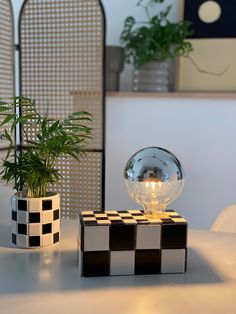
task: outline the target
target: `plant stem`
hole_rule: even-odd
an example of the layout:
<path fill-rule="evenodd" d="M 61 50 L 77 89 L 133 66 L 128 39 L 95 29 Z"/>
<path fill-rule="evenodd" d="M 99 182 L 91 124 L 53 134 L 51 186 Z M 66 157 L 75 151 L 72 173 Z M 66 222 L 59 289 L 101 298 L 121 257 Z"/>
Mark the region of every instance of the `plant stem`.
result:
<path fill-rule="evenodd" d="M 148 5 L 144 7 L 148 20 L 150 20 L 150 14 L 148 9 Z"/>

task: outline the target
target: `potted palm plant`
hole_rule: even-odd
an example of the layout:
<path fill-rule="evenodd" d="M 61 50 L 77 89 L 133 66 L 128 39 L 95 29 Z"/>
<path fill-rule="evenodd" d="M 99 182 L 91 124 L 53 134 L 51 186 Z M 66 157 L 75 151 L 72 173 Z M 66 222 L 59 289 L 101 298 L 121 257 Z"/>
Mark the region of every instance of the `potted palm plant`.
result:
<path fill-rule="evenodd" d="M 87 112 L 76 112 L 72 113 L 63 120 L 58 120 L 44 117 L 37 111 L 35 101 L 28 98 L 20 97 L 14 97 L 8 102 L 0 101 L 0 125 L 3 130 L 0 135 L 0 140 L 9 143 L 7 153 L 2 165 L 2 169 L 0 173 L 1 179 L 7 183 L 12 183 L 16 192 L 11 201 L 12 215 L 12 243 L 17 246 L 27 248 L 36 247 L 40 247 L 53 244 L 59 241 L 60 235 L 60 195 L 50 191 L 53 185 L 57 184 L 63 179 L 59 171 L 56 166 L 58 159 L 62 157 L 72 157 L 79 161 L 85 154 L 83 150 L 87 141 L 91 136 L 91 127 L 89 126 L 91 119 L 91 115 Z M 16 128 L 20 128 L 24 140 L 25 146 L 19 148 L 16 152 L 16 156 L 12 153 L 14 145 L 14 134 Z M 28 139 L 27 132 L 27 128 L 34 128 L 35 132 L 35 139 Z"/>
<path fill-rule="evenodd" d="M 142 7 L 145 12 L 146 20 L 141 22 L 136 21 L 134 17 L 130 16 L 126 18 L 121 36 L 121 42 L 125 49 L 126 62 L 130 64 L 134 64 L 134 77 L 133 85 L 135 91 L 156 91 L 165 92 L 169 90 L 169 72 L 168 68 L 171 60 L 175 60 L 176 56 L 187 56 L 192 50 L 192 45 L 185 38 L 191 34 L 192 34 L 191 23 L 187 21 L 180 21 L 176 23 L 170 22 L 168 18 L 172 6 L 169 5 L 160 11 L 158 6 L 166 0 L 139 0 L 137 6 Z M 157 13 L 153 15 L 150 13 L 156 11 Z"/>

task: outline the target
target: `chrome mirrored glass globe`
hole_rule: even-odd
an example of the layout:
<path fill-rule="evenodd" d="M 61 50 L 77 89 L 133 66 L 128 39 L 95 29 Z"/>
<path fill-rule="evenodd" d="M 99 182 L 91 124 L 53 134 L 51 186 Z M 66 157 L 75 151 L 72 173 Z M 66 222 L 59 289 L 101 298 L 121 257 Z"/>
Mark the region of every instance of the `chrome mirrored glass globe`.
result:
<path fill-rule="evenodd" d="M 182 167 L 177 157 L 167 150 L 159 147 L 148 147 L 142 149 L 134 154 L 128 161 L 124 170 L 124 178 L 128 193 L 133 199 L 144 207 L 145 214 L 154 216 L 159 213 L 165 211 L 166 207 L 178 197 L 182 191 L 184 184 L 184 176 Z"/>

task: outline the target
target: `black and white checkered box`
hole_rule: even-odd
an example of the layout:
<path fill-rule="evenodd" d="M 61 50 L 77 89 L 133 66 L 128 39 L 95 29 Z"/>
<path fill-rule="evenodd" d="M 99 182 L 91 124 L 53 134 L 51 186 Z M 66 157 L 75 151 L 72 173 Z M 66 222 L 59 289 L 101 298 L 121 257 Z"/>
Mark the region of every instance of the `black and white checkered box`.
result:
<path fill-rule="evenodd" d="M 142 211 L 138 210 L 117 211 L 113 210 L 109 210 L 104 212 L 98 211 L 83 211 L 79 216 L 79 231 L 78 235 L 79 253 L 79 267 L 81 276 L 131 275 L 141 274 L 176 273 L 182 273 L 186 271 L 187 250 L 187 221 L 176 212 L 172 210 L 167 210 L 161 218 L 154 219 L 145 216 Z"/>
<path fill-rule="evenodd" d="M 59 195 L 54 195 L 50 197 L 40 198 L 21 198 L 14 195 L 11 200 L 12 218 L 12 243 L 18 247 L 25 248 L 41 247 L 50 245 L 58 242 L 60 235 L 60 200 Z"/>

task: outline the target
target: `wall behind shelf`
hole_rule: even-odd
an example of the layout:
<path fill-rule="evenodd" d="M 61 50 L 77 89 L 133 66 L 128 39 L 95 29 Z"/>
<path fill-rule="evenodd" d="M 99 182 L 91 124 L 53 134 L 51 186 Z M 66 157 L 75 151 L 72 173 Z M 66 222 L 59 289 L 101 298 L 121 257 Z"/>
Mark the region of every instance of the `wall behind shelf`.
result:
<path fill-rule="evenodd" d="M 183 193 L 172 206 L 188 219 L 190 227 L 208 229 L 220 211 L 225 207 L 236 202 L 236 99 L 173 98 L 147 97 L 131 96 L 133 97 L 117 96 L 107 96 L 106 165 L 106 208 L 124 209 L 140 207 L 127 196 L 122 177 L 124 166 L 131 155 L 141 148 L 149 146 L 159 146 L 170 150 L 179 158 L 185 170 L 186 176 L 186 183 Z"/>
<path fill-rule="evenodd" d="M 120 46 L 120 35 L 122 31 L 124 23 L 126 17 L 130 16 L 134 16 L 137 21 L 142 21 L 147 20 L 145 16 L 144 11 L 141 7 L 136 6 L 137 0 L 100 0 L 103 4 L 105 10 L 106 16 L 107 30 L 106 45 L 116 45 Z M 120 77 L 120 89 L 124 91 L 128 91 L 132 90 L 132 74 L 133 66 L 126 64 L 124 69 Z M 158 8 L 161 10 L 168 5 L 172 3 L 172 8 L 169 15 L 169 19 L 172 21 L 177 21 L 179 18 L 179 1 L 170 0 L 166 0 L 164 4 L 159 5 Z M 153 16 L 156 12 L 153 8 Z"/>

